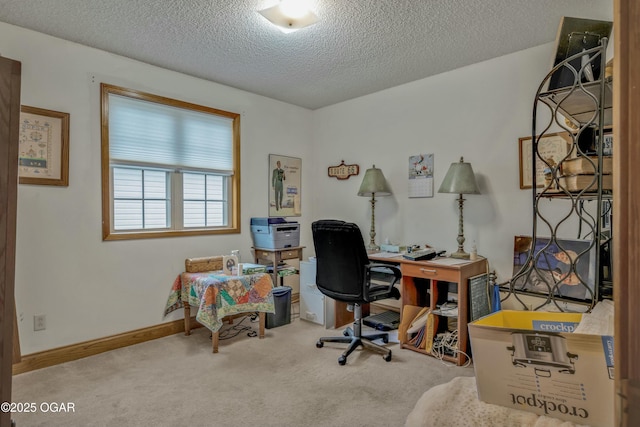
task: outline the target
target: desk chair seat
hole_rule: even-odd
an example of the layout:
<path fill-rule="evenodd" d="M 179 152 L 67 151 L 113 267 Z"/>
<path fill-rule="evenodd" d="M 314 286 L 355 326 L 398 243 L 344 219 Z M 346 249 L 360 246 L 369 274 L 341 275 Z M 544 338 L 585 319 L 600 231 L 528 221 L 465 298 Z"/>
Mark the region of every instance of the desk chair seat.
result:
<path fill-rule="evenodd" d="M 316 344 L 319 349 L 327 342 L 336 342 L 350 344 L 337 361 L 342 365 L 346 364 L 347 357 L 359 346 L 382 353 L 385 361 L 391 361 L 392 353 L 390 349 L 372 342 L 373 340 L 382 339 L 383 343 L 388 343 L 388 333 L 362 334 L 362 305 L 381 299 L 391 298 L 400 299 L 400 293 L 394 286 L 401 277 L 401 272 L 396 266 L 370 263 L 361 232 L 356 224 L 335 220 L 320 220 L 311 224 L 317 263 L 316 284 L 321 293 L 329 297 L 353 306 L 354 316 L 353 328 L 348 327 L 341 337 L 321 337 Z M 370 282 L 373 271 L 389 273 L 390 280 L 383 284 Z"/>

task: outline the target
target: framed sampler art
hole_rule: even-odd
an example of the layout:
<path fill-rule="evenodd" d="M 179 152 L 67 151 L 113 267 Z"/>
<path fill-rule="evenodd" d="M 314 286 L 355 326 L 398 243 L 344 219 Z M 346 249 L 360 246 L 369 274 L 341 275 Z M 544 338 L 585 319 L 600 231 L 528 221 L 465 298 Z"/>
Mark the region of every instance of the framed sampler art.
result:
<path fill-rule="evenodd" d="M 50 185 L 57 186 L 68 186 L 69 162 L 69 113 L 61 112 L 26 106 L 21 106 L 19 134 L 19 164 L 18 171 L 20 184 Z"/>
<path fill-rule="evenodd" d="M 536 160 L 536 187 L 544 187 L 544 170 L 546 165 L 542 158 L 551 164 L 559 164 L 562 159 L 568 155 L 572 140 L 572 136 L 567 132 L 545 134 L 538 142 L 538 157 Z M 532 187 L 533 170 L 532 153 L 532 137 L 519 138 L 519 163 L 520 189 L 527 189 Z"/>

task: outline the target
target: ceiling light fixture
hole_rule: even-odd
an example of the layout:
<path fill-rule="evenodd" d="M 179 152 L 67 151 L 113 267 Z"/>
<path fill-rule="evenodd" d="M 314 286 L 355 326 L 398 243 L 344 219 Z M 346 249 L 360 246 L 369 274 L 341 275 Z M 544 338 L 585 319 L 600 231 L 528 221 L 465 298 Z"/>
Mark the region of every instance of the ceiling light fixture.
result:
<path fill-rule="evenodd" d="M 317 22 L 318 18 L 310 9 L 305 0 L 281 0 L 278 4 L 264 10 L 258 11 L 262 16 L 275 25 L 284 33 L 289 33 L 311 25 Z"/>

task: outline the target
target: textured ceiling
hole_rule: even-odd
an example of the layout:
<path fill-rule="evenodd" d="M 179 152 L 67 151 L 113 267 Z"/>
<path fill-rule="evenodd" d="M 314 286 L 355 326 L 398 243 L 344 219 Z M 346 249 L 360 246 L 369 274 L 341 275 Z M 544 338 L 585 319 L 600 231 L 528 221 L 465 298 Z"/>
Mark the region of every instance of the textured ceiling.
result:
<path fill-rule="evenodd" d="M 0 0 L 0 21 L 23 27 L 152 64 L 312 109 L 318 108 L 538 45 L 553 41 L 562 16 L 612 20 L 612 0 L 309 0 L 319 19 L 317 24 L 290 34 L 283 34 L 255 11 L 274 5 L 278 0 Z"/>

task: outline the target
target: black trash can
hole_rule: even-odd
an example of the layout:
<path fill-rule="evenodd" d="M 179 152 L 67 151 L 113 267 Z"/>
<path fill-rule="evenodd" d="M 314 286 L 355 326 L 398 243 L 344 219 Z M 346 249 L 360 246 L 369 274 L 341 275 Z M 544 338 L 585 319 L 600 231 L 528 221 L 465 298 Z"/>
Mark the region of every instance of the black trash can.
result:
<path fill-rule="evenodd" d="M 272 290 L 274 298 L 275 314 L 271 313 L 266 313 L 265 327 L 269 329 L 288 324 L 291 322 L 291 298 L 292 288 L 288 286 L 279 286 L 281 287 L 276 287 Z"/>

